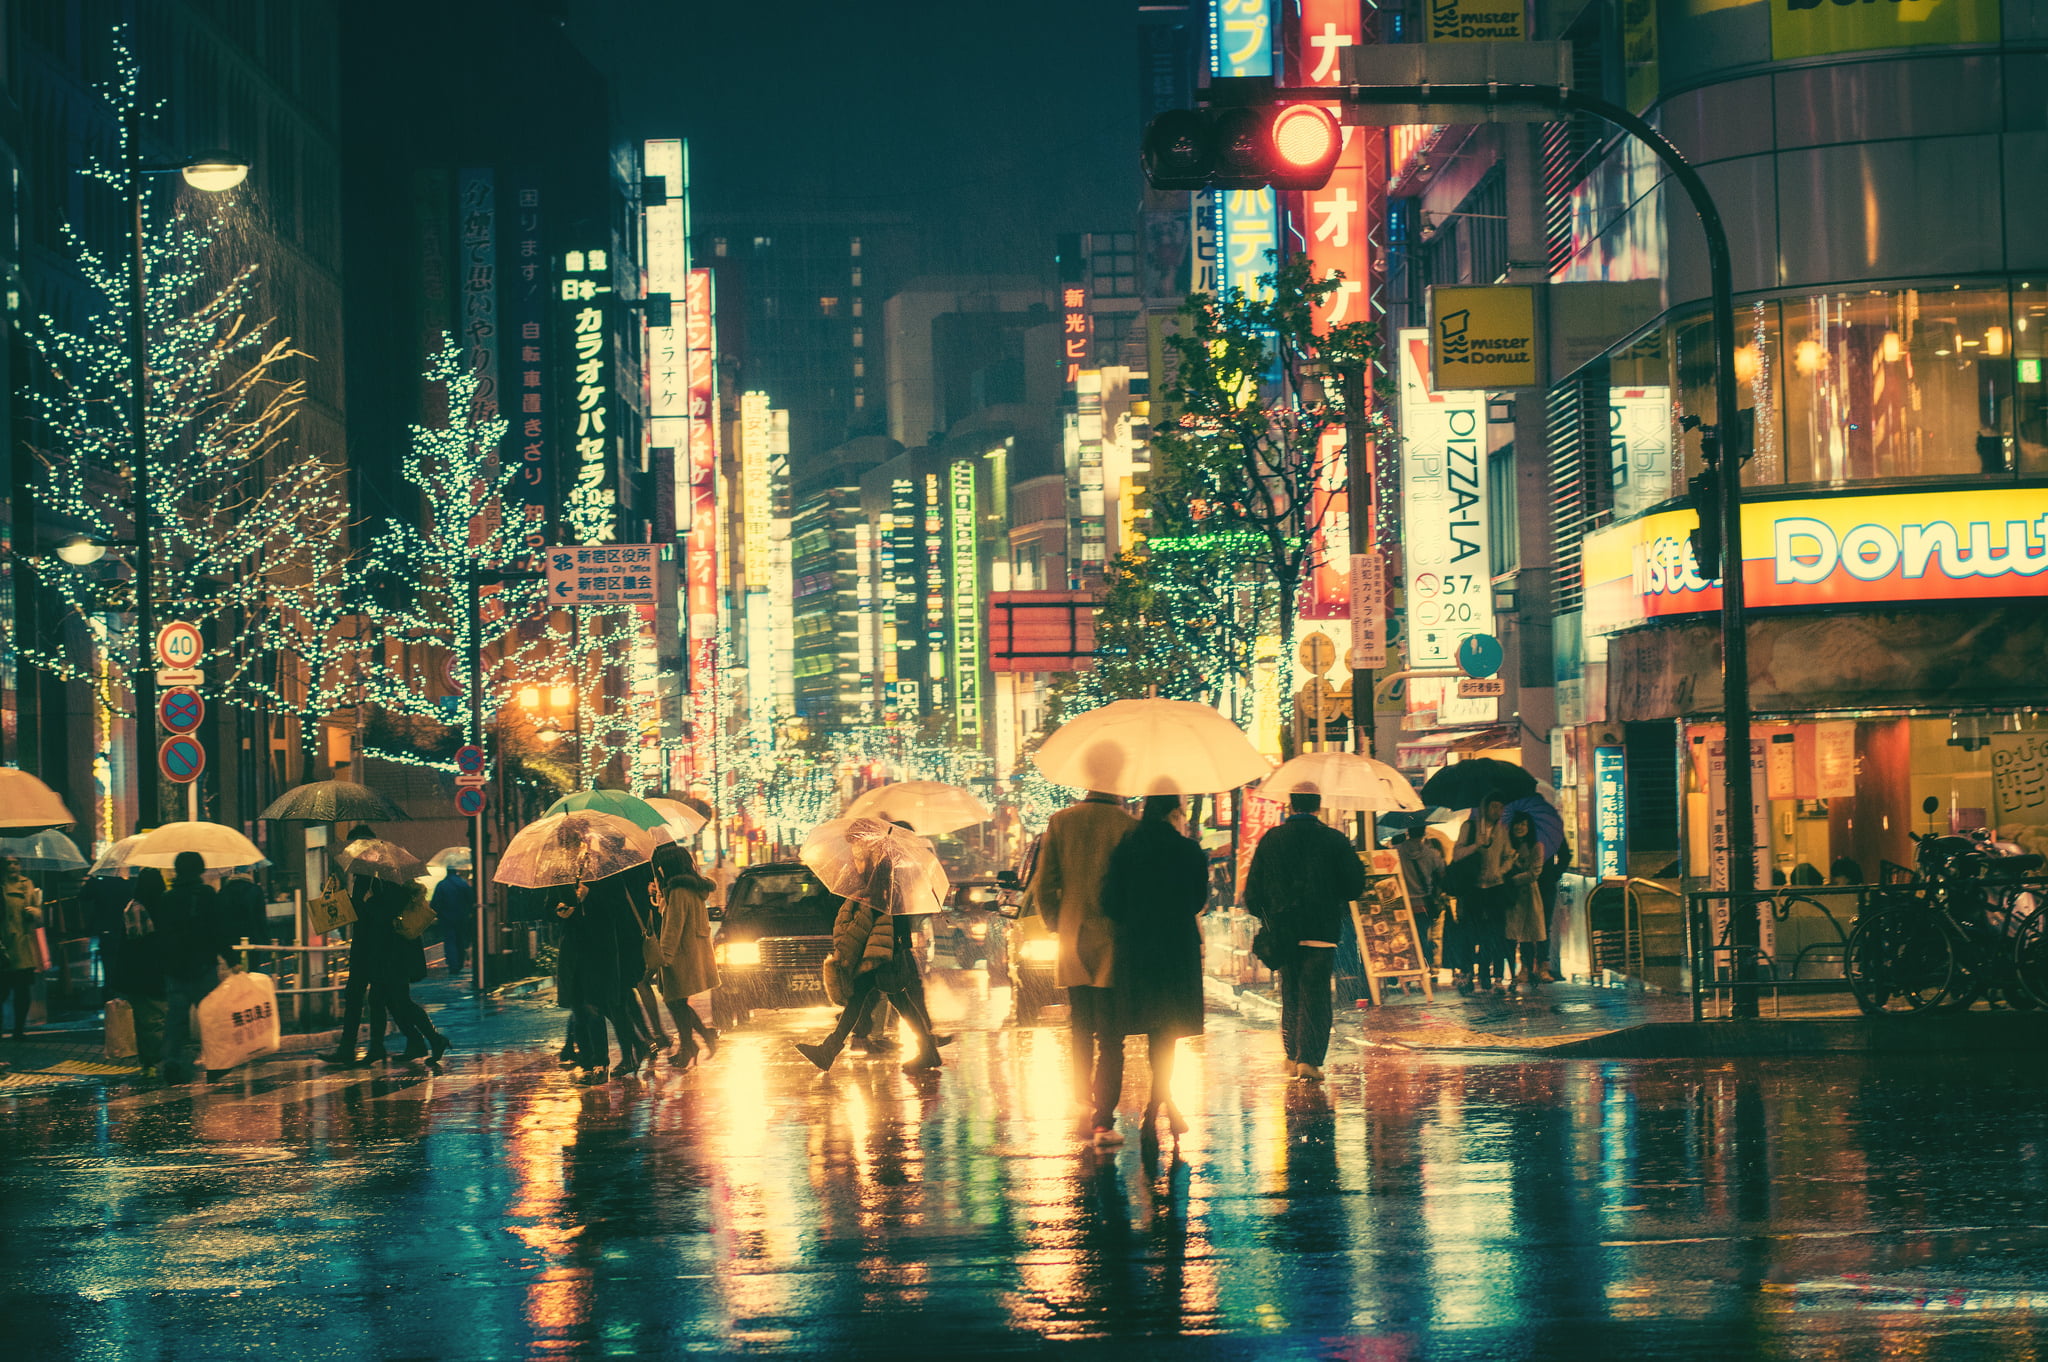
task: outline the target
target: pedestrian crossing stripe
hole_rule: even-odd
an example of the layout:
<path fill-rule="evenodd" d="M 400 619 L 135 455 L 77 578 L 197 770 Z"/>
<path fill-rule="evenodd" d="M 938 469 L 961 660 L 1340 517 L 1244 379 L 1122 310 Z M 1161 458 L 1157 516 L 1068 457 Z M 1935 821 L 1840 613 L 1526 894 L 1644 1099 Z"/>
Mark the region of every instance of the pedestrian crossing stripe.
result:
<path fill-rule="evenodd" d="M 82 1075 L 132 1075 L 141 1072 L 138 1065 L 106 1062 L 69 1060 L 49 1066 L 42 1072 Z"/>
<path fill-rule="evenodd" d="M 1381 1042 L 1411 1049 L 1474 1049 L 1539 1050 L 1590 1039 L 1608 1033 L 1603 1031 L 1544 1036 L 1521 1036 L 1486 1033 L 1452 1026 L 1404 1028 L 1378 1038 Z"/>

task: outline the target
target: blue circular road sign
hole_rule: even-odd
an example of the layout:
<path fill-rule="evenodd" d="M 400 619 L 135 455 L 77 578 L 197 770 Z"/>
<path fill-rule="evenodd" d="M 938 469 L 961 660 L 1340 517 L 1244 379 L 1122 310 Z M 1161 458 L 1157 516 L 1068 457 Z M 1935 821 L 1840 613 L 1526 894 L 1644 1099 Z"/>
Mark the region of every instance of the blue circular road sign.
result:
<path fill-rule="evenodd" d="M 197 691 L 183 686 L 166 691 L 159 700 L 159 718 L 162 726 L 172 734 L 183 735 L 194 732 L 203 722 L 205 711 L 204 700 Z"/>
<path fill-rule="evenodd" d="M 1464 637 L 1457 647 L 1456 658 L 1459 668 L 1469 677 L 1477 679 L 1491 677 L 1498 672 L 1504 659 L 1504 651 L 1498 639 L 1488 634 L 1472 634 Z"/>
<path fill-rule="evenodd" d="M 465 774 L 476 774 L 484 771 L 486 759 L 484 751 L 476 745 L 464 745 L 455 755 L 455 762 L 459 771 Z"/>
<path fill-rule="evenodd" d="M 458 791 L 455 798 L 456 807 L 460 816 L 473 817 L 481 813 L 485 803 L 485 790 L 481 787 L 467 787 Z"/>
<path fill-rule="evenodd" d="M 176 783 L 189 783 L 198 777 L 205 765 L 205 749 L 195 737 L 179 735 L 169 738 L 161 745 L 159 756 L 160 769 L 167 778 Z"/>

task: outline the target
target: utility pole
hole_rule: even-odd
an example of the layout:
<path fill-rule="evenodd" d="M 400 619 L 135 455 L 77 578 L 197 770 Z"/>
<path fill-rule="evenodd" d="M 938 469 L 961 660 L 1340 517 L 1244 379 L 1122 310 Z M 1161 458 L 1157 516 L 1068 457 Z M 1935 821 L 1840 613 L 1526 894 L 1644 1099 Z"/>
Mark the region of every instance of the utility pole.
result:
<path fill-rule="evenodd" d="M 161 816 L 161 791 L 155 737 L 157 729 L 157 694 L 154 651 L 155 647 L 154 526 L 147 413 L 148 336 L 145 309 L 144 169 L 141 158 L 142 110 L 132 106 L 124 112 L 124 176 L 132 222 L 132 251 L 129 268 L 131 473 L 136 625 L 131 690 L 134 702 L 135 762 L 138 823 L 153 826 Z"/>

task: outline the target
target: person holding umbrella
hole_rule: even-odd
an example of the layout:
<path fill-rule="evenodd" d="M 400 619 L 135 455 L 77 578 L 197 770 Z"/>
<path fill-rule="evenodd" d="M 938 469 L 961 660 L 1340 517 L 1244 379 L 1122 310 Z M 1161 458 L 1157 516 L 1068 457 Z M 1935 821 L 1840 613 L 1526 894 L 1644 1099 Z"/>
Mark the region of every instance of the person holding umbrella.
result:
<path fill-rule="evenodd" d="M 0 858 L 0 985 L 0 1005 L 11 1001 L 13 1012 L 12 1039 L 24 1040 L 33 987 L 41 961 L 34 932 L 42 923 L 41 895 L 14 857 Z"/>
<path fill-rule="evenodd" d="M 1163 1109 L 1174 1137 L 1186 1132 L 1187 1122 L 1172 1101 L 1171 1082 L 1178 1039 L 1204 1033 L 1204 996 L 1201 967 L 1201 937 L 1196 921 L 1208 904 L 1207 858 L 1200 845 L 1176 825 L 1183 803 L 1178 795 L 1147 796 L 1140 822 L 1111 853 L 1102 891 L 1103 913 L 1114 923 L 1116 935 L 1114 978 L 1125 1028 L 1148 1037 L 1150 1091 L 1144 1110 L 1142 1137 L 1156 1143 L 1156 1122 Z"/>
<path fill-rule="evenodd" d="M 1545 908 L 1540 880 L 1546 859 L 1530 814 L 1517 812 L 1507 819 L 1511 858 L 1505 869 L 1504 884 L 1510 894 L 1503 924 L 1504 935 L 1518 959 L 1511 985 L 1535 993 L 1541 982 L 1541 964 L 1547 937 Z"/>
<path fill-rule="evenodd" d="M 663 964 L 659 973 L 663 1000 L 678 1029 L 678 1045 L 670 1060 L 678 1067 L 689 1068 L 698 1061 L 700 1037 L 706 1057 L 716 1054 L 719 1032 L 707 1026 L 688 1001 L 695 995 L 717 988 L 718 980 L 706 897 L 714 887 L 711 881 L 698 873 L 692 853 L 672 841 L 657 846 L 652 864 L 656 887 L 662 902 L 661 935 Z"/>
<path fill-rule="evenodd" d="M 355 1045 L 366 999 L 381 1005 L 408 1040 L 401 1059 L 439 1061 L 451 1043 L 435 1028 L 422 1007 L 410 995 L 410 983 L 425 975 L 423 950 L 418 939 L 401 933 L 398 919 L 414 902 L 417 891 L 411 875 L 421 864 L 400 846 L 379 839 L 352 837 L 342 853 L 342 868 L 351 873 L 350 897 L 357 913 L 350 939 L 350 976 L 344 998 L 344 1017 L 338 1050 L 320 1058 L 343 1068 L 356 1066 Z M 373 1017 L 372 1043 L 381 1049 L 381 1026 Z"/>
<path fill-rule="evenodd" d="M 1282 1007 L 1281 1032 L 1290 1075 L 1320 1082 L 1333 1019 L 1332 972 L 1347 906 L 1363 894 L 1367 882 L 1364 866 L 1348 837 L 1320 820 L 1321 795 L 1298 792 L 1289 795 L 1290 816 L 1260 839 L 1246 878 L 1246 908 L 1265 923 L 1278 952 Z"/>
<path fill-rule="evenodd" d="M 1510 952 L 1506 936 L 1506 915 L 1514 891 L 1505 882 L 1513 857 L 1505 816 L 1505 801 L 1495 794 L 1484 798 L 1473 810 L 1458 837 L 1447 878 L 1457 898 L 1459 948 L 1454 954 L 1454 978 L 1461 993 L 1492 991 L 1505 996 L 1509 988 L 1501 966 Z"/>
<path fill-rule="evenodd" d="M 193 1011 L 219 981 L 219 967 L 240 968 L 215 889 L 206 881 L 205 857 L 195 850 L 176 852 L 170 885 L 154 915 L 157 941 L 164 963 L 166 1022 L 161 1071 L 167 1082 L 185 1082 L 192 1075 Z"/>

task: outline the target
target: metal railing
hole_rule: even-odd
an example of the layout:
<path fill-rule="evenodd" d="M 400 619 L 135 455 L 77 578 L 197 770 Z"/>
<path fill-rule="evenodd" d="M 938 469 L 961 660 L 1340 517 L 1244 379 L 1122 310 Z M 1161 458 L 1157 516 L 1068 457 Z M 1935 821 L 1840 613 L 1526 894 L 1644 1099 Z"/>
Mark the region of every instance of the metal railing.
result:
<path fill-rule="evenodd" d="M 260 954 L 272 957 L 272 967 L 263 971 L 275 978 L 281 1019 L 289 1029 L 302 1029 L 306 1023 L 332 1020 L 334 996 L 346 990 L 349 944 L 306 946 L 251 942 L 246 936 L 236 946 L 243 967 L 254 969 L 250 956 Z M 281 970 L 275 957 L 300 957 Z"/>
<path fill-rule="evenodd" d="M 1742 993 L 1769 994 L 1777 1014 L 1785 994 L 1849 993 L 1847 970 L 1849 938 L 1873 895 L 1900 893 L 1900 886 L 1848 886 L 1777 886 L 1769 889 L 1699 891 L 1687 895 L 1686 938 L 1694 1020 L 1707 1019 L 1709 999 L 1730 1001 Z M 1745 909 L 1754 904 L 1760 917 L 1757 944 L 1738 943 L 1734 928 L 1736 907 Z M 1749 979 L 1740 978 L 1745 958 L 1755 964 Z"/>

